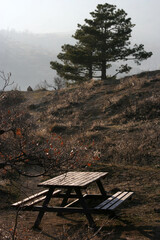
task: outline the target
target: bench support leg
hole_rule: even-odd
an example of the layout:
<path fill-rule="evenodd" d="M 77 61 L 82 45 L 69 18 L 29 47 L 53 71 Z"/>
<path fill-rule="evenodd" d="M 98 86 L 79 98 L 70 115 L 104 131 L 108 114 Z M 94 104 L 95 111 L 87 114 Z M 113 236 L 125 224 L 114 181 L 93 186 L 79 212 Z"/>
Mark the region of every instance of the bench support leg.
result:
<path fill-rule="evenodd" d="M 47 206 L 48 205 L 53 193 L 54 189 L 54 188 L 51 187 L 48 192 L 42 206 L 42 209 L 39 213 L 33 227 L 34 229 L 38 229 L 42 219 L 45 212 L 43 208 Z"/>
<path fill-rule="evenodd" d="M 72 188 L 69 188 L 66 193 L 65 197 L 64 197 L 60 206 L 63 207 L 67 204 L 67 202 L 72 190 Z M 60 213 L 57 213 L 57 216 L 61 216 L 64 214 Z"/>
<path fill-rule="evenodd" d="M 75 188 L 75 192 L 77 193 L 77 197 L 79 198 L 80 203 L 84 210 L 84 214 L 85 214 L 88 220 L 89 224 L 90 227 L 92 228 L 96 228 L 96 225 L 92 217 L 90 212 L 89 212 L 85 201 L 81 192 L 80 188 L 76 187 Z"/>
<path fill-rule="evenodd" d="M 102 195 L 105 197 L 107 196 L 106 192 L 100 180 L 97 180 L 96 182 Z"/>

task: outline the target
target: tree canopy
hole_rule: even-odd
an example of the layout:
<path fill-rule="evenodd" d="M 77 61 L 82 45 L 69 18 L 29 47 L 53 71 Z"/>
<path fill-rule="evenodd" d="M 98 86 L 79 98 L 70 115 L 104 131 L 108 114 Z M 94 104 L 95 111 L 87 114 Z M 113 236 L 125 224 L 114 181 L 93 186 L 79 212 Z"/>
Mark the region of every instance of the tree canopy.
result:
<path fill-rule="evenodd" d="M 51 68 L 57 71 L 57 74 L 67 80 L 81 81 L 85 80 L 90 79 L 96 76 L 100 73 L 100 78 L 104 80 L 107 79 L 107 70 L 111 67 L 113 63 L 118 61 L 123 62 L 120 66 L 116 71 L 115 75 L 119 73 L 125 72 L 129 72 L 132 68 L 125 62 L 133 60 L 136 64 L 140 64 L 141 61 L 151 57 L 152 52 L 148 52 L 144 50 L 144 44 L 136 44 L 132 46 L 130 40 L 132 29 L 135 25 L 131 23 L 131 18 L 127 18 L 127 13 L 121 9 L 117 9 L 115 5 L 111 5 L 107 3 L 104 4 L 98 4 L 98 5 L 95 11 L 90 13 L 92 19 L 85 19 L 85 24 L 82 25 L 78 24 L 78 28 L 75 33 L 72 37 L 77 41 L 75 45 L 66 44 L 62 46 L 62 52 L 57 55 L 58 61 L 54 61 L 50 62 Z"/>

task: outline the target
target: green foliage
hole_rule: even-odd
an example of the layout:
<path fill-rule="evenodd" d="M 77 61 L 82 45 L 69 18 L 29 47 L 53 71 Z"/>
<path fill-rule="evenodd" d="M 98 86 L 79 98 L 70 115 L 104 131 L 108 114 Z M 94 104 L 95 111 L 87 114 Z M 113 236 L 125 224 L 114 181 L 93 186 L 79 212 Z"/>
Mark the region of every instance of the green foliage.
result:
<path fill-rule="evenodd" d="M 85 68 L 85 67 L 88 63 L 86 58 L 84 49 L 81 47 L 77 45 L 73 46 L 68 44 L 63 46 L 62 47 L 62 53 L 61 53 L 57 56 L 59 60 L 60 60 L 64 63 L 62 64 L 60 63 L 56 61 L 57 62 L 51 62 L 51 67 L 56 70 L 59 76 L 68 80 L 75 80 L 75 76 L 76 76 L 76 80 L 82 80 L 86 77 Z"/>
<path fill-rule="evenodd" d="M 99 4 L 94 12 L 90 12 L 92 19 L 85 19 L 85 24 L 83 25 L 78 24 L 78 28 L 73 36 L 77 41 L 75 45 L 71 45 L 67 44 L 62 46 L 62 52 L 57 56 L 60 62 L 54 61 L 51 62 L 51 68 L 57 71 L 57 74 L 67 80 L 80 81 L 90 79 L 97 75 L 96 72 L 101 72 L 101 79 L 105 80 L 107 77 L 107 69 L 111 67 L 113 62 L 133 60 L 135 63 L 140 64 L 141 61 L 151 57 L 152 53 L 144 51 L 144 44 L 137 45 L 136 43 L 132 48 L 129 40 L 131 36 L 132 29 L 135 25 L 131 23 L 131 18 L 127 18 L 127 15 L 123 9 L 117 9 L 115 5 L 111 5 L 106 3 L 107 4 Z M 115 75 L 119 73 L 126 72 L 130 71 L 131 67 L 124 63 L 117 71 Z"/>

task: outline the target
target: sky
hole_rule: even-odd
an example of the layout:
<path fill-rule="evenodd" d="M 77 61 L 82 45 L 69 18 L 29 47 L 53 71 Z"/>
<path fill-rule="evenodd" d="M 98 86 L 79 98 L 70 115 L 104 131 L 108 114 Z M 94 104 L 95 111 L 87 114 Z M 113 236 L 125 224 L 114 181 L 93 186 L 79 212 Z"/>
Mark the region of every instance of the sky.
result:
<path fill-rule="evenodd" d="M 131 16 L 132 22 L 136 24 L 136 30 L 138 34 L 146 34 L 146 38 L 152 34 L 153 40 L 155 35 L 160 35 L 160 16 L 159 12 L 160 6 L 160 0 L 107 0 L 109 1 L 101 0 L 35 0 L 0 0 L 0 30 L 3 29 L 21 31 L 28 31 L 34 33 L 38 33 L 69 32 L 74 33 L 77 27 L 77 23 L 83 24 L 85 18 L 90 18 L 90 12 L 95 10 L 97 5 L 107 3 L 116 5 L 118 8 L 123 9 L 127 12 L 130 18 Z"/>

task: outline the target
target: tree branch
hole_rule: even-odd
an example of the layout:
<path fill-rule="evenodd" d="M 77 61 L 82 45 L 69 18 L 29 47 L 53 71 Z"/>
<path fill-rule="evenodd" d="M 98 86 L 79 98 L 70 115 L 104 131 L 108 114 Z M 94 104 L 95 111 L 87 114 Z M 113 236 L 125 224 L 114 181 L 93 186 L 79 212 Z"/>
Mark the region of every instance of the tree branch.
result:
<path fill-rule="evenodd" d="M 5 74 L 4 71 L 0 71 L 0 78 L 3 80 L 4 84 L 1 90 L 0 91 L 1 92 L 3 92 L 4 91 L 6 87 L 13 85 L 14 81 L 10 82 L 11 77 L 11 73 L 9 73 Z"/>

